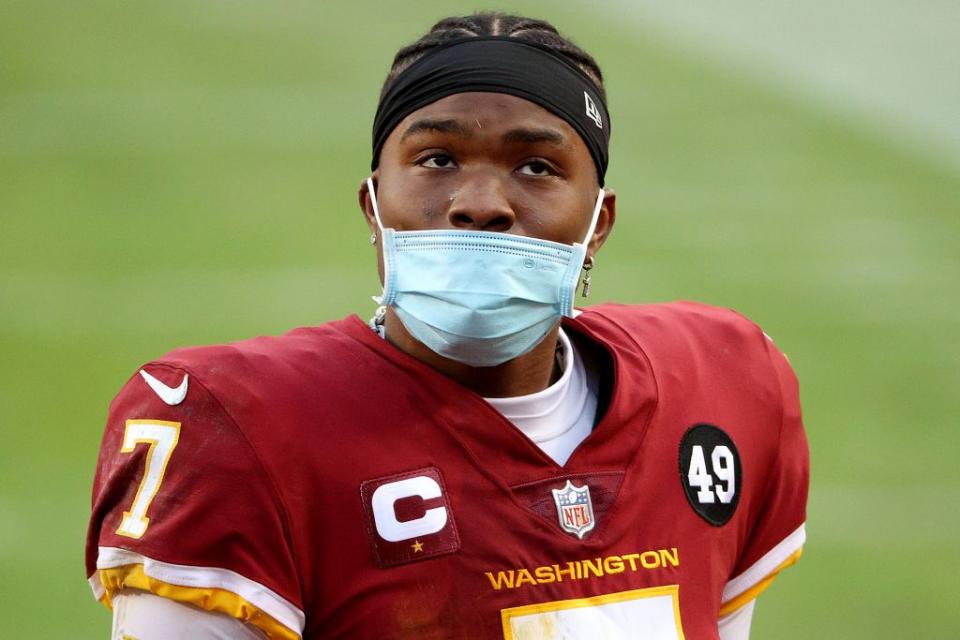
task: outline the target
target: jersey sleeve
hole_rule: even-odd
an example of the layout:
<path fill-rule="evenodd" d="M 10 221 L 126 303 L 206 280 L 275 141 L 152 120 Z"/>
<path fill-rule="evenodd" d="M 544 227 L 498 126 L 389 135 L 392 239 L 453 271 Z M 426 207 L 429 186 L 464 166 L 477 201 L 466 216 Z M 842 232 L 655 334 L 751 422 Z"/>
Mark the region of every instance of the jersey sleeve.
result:
<path fill-rule="evenodd" d="M 749 640 L 755 601 L 752 600 L 733 612 L 723 617 L 718 620 L 718 629 L 720 640 Z"/>
<path fill-rule="evenodd" d="M 96 597 L 109 607 L 115 594 L 124 589 L 137 589 L 208 610 L 227 614 L 262 630 L 268 638 L 300 638 L 304 625 L 303 605 L 282 502 L 253 448 L 221 402 L 185 370 L 162 364 L 152 364 L 135 374 L 112 403 L 100 450 L 95 480 L 86 555 L 87 575 Z"/>
<path fill-rule="evenodd" d="M 766 483 L 765 495 L 733 573 L 734 577 L 727 582 L 722 595 L 720 616 L 728 615 L 754 599 L 770 585 L 779 572 L 795 563 L 800 557 L 806 537 L 805 531 L 806 509 L 809 479 L 809 452 L 801 415 L 797 380 L 786 357 L 767 339 L 766 345 L 780 390 L 782 414 L 775 460 Z"/>

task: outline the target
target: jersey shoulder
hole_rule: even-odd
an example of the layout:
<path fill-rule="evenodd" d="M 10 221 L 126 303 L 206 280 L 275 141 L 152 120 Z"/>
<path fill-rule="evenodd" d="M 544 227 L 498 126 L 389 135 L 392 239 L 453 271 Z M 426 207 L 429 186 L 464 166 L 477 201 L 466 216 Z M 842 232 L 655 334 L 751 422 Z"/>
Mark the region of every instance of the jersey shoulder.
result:
<path fill-rule="evenodd" d="M 693 302 L 681 302 L 642 305 L 604 304 L 584 309 L 578 320 L 591 329 L 609 346 L 626 352 L 639 349 L 655 370 L 664 373 L 670 371 L 682 375 L 741 375 L 760 386 L 774 388 L 770 385 L 776 378 L 771 360 L 776 356 L 782 357 L 768 336 L 752 321 L 734 310 Z"/>
<path fill-rule="evenodd" d="M 292 637 L 303 629 L 304 620 L 301 587 L 290 530 L 290 513 L 277 484 L 276 465 L 269 464 L 289 443 L 287 426 L 303 424 L 282 411 L 294 412 L 301 401 L 350 364 L 346 352 L 357 352 L 356 345 L 334 323 L 296 330 L 278 337 L 260 337 L 230 344 L 179 349 L 140 367 L 112 401 L 100 448 L 87 546 L 87 573 L 96 596 L 107 601 L 123 589 L 138 589 L 227 614 L 259 627 L 271 637 Z M 211 588 L 222 596 L 209 598 Z"/>
<path fill-rule="evenodd" d="M 586 320 L 596 317 L 601 317 L 630 333 L 642 331 L 646 334 L 655 334 L 661 337 L 677 336 L 711 338 L 731 338 L 746 336 L 753 338 L 765 335 L 755 322 L 734 310 L 690 301 L 636 305 L 608 303 L 583 309 L 582 317 Z"/>
<path fill-rule="evenodd" d="M 780 571 L 794 563 L 800 556 L 805 539 L 806 504 L 809 481 L 809 453 L 801 415 L 797 380 L 787 359 L 757 324 L 735 311 L 692 302 L 647 305 L 602 305 L 584 313 L 584 318 L 599 325 L 606 324 L 621 332 L 619 341 L 635 341 L 649 358 L 659 384 L 661 413 L 669 413 L 669 409 L 698 407 L 708 423 L 722 426 L 739 448 L 743 470 L 741 492 L 750 497 L 742 507 L 747 515 L 744 540 L 722 597 L 721 615 L 727 615 L 756 598 Z"/>
<path fill-rule="evenodd" d="M 337 321 L 311 327 L 301 327 L 277 336 L 264 336 L 223 344 L 175 349 L 149 364 L 179 369 L 203 380 L 208 387 L 217 387 L 226 380 L 235 385 L 237 391 L 252 386 L 263 387 L 282 382 L 306 369 L 325 368 L 343 365 L 349 354 L 355 352 L 356 343 L 341 329 L 346 321 Z"/>
<path fill-rule="evenodd" d="M 139 393 L 147 389 L 142 383 L 152 376 L 163 384 L 148 384 L 156 393 L 164 393 L 164 386 L 176 388 L 188 379 L 184 404 L 189 404 L 193 388 L 202 388 L 243 431 L 254 430 L 259 426 L 246 417 L 312 402 L 341 397 L 345 390 L 352 390 L 361 385 L 379 358 L 370 357 L 370 350 L 362 348 L 355 337 L 363 323 L 356 317 L 311 327 L 302 327 L 278 336 L 263 336 L 225 344 L 177 349 L 143 366 L 133 377 Z"/>

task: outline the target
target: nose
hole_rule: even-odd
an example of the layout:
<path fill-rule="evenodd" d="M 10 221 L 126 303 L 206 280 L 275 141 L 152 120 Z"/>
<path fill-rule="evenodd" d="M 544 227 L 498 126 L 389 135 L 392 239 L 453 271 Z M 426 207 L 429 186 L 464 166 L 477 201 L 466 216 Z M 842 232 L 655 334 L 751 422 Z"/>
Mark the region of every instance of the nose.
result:
<path fill-rule="evenodd" d="M 478 179 L 463 182 L 452 195 L 447 215 L 450 224 L 459 229 L 467 229 L 505 232 L 514 225 L 516 217 L 503 186 L 497 179 Z"/>

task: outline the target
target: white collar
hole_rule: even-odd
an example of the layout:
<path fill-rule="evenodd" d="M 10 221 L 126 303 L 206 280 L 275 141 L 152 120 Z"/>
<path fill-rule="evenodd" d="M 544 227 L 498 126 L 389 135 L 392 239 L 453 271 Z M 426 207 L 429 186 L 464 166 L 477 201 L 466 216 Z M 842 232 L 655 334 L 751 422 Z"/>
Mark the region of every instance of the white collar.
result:
<path fill-rule="evenodd" d="M 559 380 L 542 391 L 522 396 L 503 398 L 485 398 L 488 403 L 510 421 L 557 463 L 563 465 L 578 445 L 591 433 L 596 413 L 597 401 L 596 389 L 590 383 L 588 373 L 580 356 L 568 337 L 561 328 L 559 338 L 563 353 L 563 372 Z"/>

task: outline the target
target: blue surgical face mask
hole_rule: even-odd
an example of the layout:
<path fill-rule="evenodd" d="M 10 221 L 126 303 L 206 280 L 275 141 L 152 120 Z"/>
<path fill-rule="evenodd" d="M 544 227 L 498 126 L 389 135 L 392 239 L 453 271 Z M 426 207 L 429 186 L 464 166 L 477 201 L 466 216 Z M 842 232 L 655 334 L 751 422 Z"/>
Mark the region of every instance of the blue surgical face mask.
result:
<path fill-rule="evenodd" d="M 545 240 L 497 232 L 450 230 L 399 231 L 382 225 L 372 179 L 367 180 L 377 224 L 382 234 L 384 288 L 380 303 L 392 308 L 409 333 L 439 355 L 476 367 L 495 366 L 529 352 L 556 326 L 562 316 L 571 316 L 579 275 L 586 256 L 586 246 L 593 235 L 605 191 L 599 191 L 589 229 L 582 243 L 567 245 Z"/>

